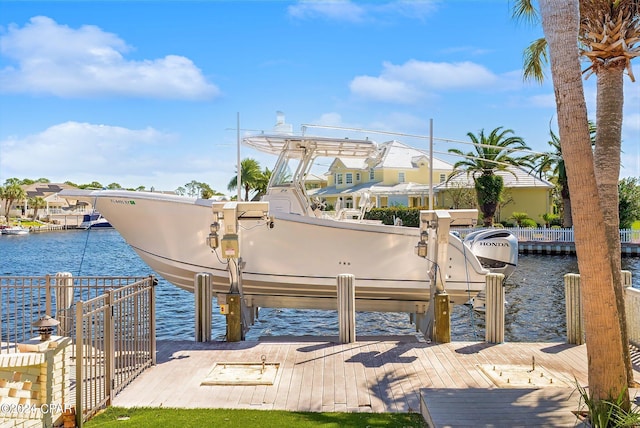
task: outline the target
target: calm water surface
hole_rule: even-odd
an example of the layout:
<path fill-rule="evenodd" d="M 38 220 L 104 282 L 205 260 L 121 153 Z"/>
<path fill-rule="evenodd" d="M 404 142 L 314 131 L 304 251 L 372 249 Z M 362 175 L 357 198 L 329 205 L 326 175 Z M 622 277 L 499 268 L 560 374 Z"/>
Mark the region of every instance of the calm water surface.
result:
<path fill-rule="evenodd" d="M 70 272 L 74 275 L 91 276 L 146 276 L 154 273 L 135 253 L 115 230 L 37 232 L 26 236 L 0 236 L 0 276 L 38 276 L 60 272 Z M 578 272 L 576 256 L 520 255 L 518 268 L 506 284 L 506 311 L 505 340 L 510 341 L 562 341 L 565 337 L 565 319 L 563 274 Z M 262 336 L 338 335 L 338 320 L 336 311 L 281 309 L 264 308 L 260 310 L 260 316 L 247 335 L 247 340 L 255 340 Z M 157 290 L 157 338 L 163 340 L 194 340 L 194 294 L 179 289 L 160 278 Z M 399 313 L 356 313 L 357 335 L 409 335 L 416 334 L 407 314 Z M 456 306 L 452 314 L 452 340 L 484 340 L 484 319 L 465 306 Z M 634 287 L 640 288 L 640 257 L 625 257 L 622 268 L 632 272 Z M 214 340 L 223 340 L 225 331 L 225 319 L 214 306 L 213 329 Z"/>

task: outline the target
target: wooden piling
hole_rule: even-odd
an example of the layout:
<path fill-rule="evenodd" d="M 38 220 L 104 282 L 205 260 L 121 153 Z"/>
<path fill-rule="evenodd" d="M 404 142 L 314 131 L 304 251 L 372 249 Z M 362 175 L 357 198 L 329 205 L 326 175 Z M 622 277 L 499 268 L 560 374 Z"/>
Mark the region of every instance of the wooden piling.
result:
<path fill-rule="evenodd" d="M 434 295 L 434 311 L 435 319 L 433 339 L 436 343 L 447 343 L 451 342 L 450 310 L 450 299 L 448 293 L 440 293 Z"/>
<path fill-rule="evenodd" d="M 212 318 L 212 275 L 208 273 L 198 273 L 195 275 L 194 286 L 195 313 L 195 338 L 196 342 L 207 342 L 211 340 Z"/>
<path fill-rule="evenodd" d="M 354 275 L 350 274 L 341 274 L 337 276 L 337 295 L 338 307 L 339 337 L 340 343 L 354 343 L 356 339 L 355 306 L 355 290 Z"/>
<path fill-rule="evenodd" d="M 237 342 L 243 340 L 242 322 L 241 315 L 242 315 L 241 308 L 241 295 L 238 293 L 228 293 L 226 300 L 229 308 L 229 312 L 226 317 L 227 321 L 227 342 Z"/>
<path fill-rule="evenodd" d="M 485 279 L 485 294 L 486 298 L 485 303 L 485 316 L 486 322 L 485 337 L 485 341 L 489 343 L 503 343 L 505 332 L 504 324 L 505 314 L 504 309 L 505 305 L 504 280 L 504 275 L 497 273 L 489 273 Z"/>
<path fill-rule="evenodd" d="M 584 332 L 582 310 L 580 295 L 580 275 L 571 273 L 564 275 L 566 310 L 566 319 L 567 343 L 571 344 L 582 345 L 584 342 Z"/>

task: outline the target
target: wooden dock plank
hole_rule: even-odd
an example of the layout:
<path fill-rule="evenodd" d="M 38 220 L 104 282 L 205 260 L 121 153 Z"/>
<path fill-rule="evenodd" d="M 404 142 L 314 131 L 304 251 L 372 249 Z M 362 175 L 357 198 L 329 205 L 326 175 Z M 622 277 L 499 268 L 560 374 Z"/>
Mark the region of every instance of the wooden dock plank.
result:
<path fill-rule="evenodd" d="M 280 369 L 281 371 L 279 382 L 277 381 L 275 399 L 273 402 L 273 409 L 285 409 L 293 379 L 293 375 L 296 368 L 295 365 L 295 345 L 291 344 L 292 345 L 282 345 L 288 347 L 287 358 L 283 361 Z"/>
<path fill-rule="evenodd" d="M 587 373 L 586 347 L 554 343 L 516 343 L 488 344 L 481 342 L 453 342 L 441 345 L 394 338 L 358 341 L 350 344 L 340 344 L 321 338 L 315 340 L 259 341 L 230 343 L 158 342 L 157 364 L 144 372 L 115 397 L 113 405 L 127 407 L 155 407 L 250 408 L 286 410 L 404 412 L 415 410 L 415 396 L 422 403 L 423 392 L 450 389 L 454 391 L 500 391 L 478 367 L 483 364 L 530 364 L 532 354 L 538 364 L 555 373 L 586 382 Z M 261 386 L 201 386 L 202 382 L 216 362 L 257 362 L 265 354 L 268 361 L 281 363 L 273 385 Z M 489 403 L 485 407 L 499 414 L 516 405 L 504 392 L 502 404 Z M 451 407 L 437 404 L 432 412 L 443 411 L 439 407 Z"/>
<path fill-rule="evenodd" d="M 538 426 L 571 427 L 582 426 L 572 411 L 578 409 L 579 401 L 573 389 L 567 388 L 518 389 L 514 388 L 503 389 L 489 388 L 468 389 L 449 389 L 425 389 L 422 393 L 422 413 L 430 427 L 435 428 L 439 427 L 498 426 Z"/>
<path fill-rule="evenodd" d="M 346 401 L 346 406 L 349 411 L 358 411 L 358 392 L 355 388 L 356 383 L 354 363 L 357 359 L 357 356 L 365 345 L 361 344 L 357 347 L 354 347 L 353 344 L 344 344 L 344 364 L 345 382 L 347 386 L 345 393 Z"/>
<path fill-rule="evenodd" d="M 309 411 L 318 412 L 322 411 L 324 394 L 325 360 L 325 355 L 327 351 L 327 346 L 321 346 L 313 353 L 312 372 L 312 381 L 310 403 Z"/>
<path fill-rule="evenodd" d="M 367 342 L 367 346 L 364 348 L 360 348 L 359 359 L 357 363 L 354 359 L 353 363 L 358 364 L 362 367 L 362 374 L 365 378 L 365 383 L 360 385 L 363 391 L 358 390 L 358 396 L 366 396 L 368 401 L 368 406 L 362 409 L 373 412 L 380 412 L 387 408 L 383 396 L 383 392 L 384 392 L 377 381 L 375 364 L 375 357 L 378 351 Z"/>
<path fill-rule="evenodd" d="M 274 381 L 274 385 L 269 387 L 265 388 L 265 393 L 263 399 L 264 405 L 268 408 L 273 408 L 278 395 L 278 390 L 286 384 L 288 389 L 288 384 L 286 376 L 291 374 L 291 369 L 286 365 L 289 358 L 292 347 L 286 343 L 285 345 L 279 344 L 274 347 L 279 351 L 273 361 L 280 364 L 277 375 Z"/>
<path fill-rule="evenodd" d="M 344 378 L 344 373 L 342 369 L 342 364 L 336 362 L 338 356 L 336 356 L 339 345 L 330 347 L 326 350 L 324 358 L 324 370 L 325 374 L 322 380 L 322 397 L 321 404 L 323 409 L 328 409 L 322 411 L 332 411 L 335 405 L 338 400 L 336 396 L 337 393 L 341 388 L 343 393 L 346 388 L 346 384 Z"/>

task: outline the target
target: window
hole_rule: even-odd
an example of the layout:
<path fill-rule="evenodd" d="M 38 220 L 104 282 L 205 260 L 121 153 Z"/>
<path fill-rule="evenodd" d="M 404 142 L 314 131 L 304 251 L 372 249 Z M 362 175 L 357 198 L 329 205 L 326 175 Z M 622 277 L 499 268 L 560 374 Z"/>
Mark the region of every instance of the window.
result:
<path fill-rule="evenodd" d="M 399 172 L 398 175 L 398 179 L 399 183 L 404 183 L 405 181 L 405 173 L 403 172 Z"/>
<path fill-rule="evenodd" d="M 343 178 L 342 174 L 336 174 L 336 184 L 338 185 L 342 185 L 343 183 Z"/>
<path fill-rule="evenodd" d="M 361 178 L 361 176 L 359 172 L 357 173 L 356 174 L 356 182 L 360 182 Z"/>
<path fill-rule="evenodd" d="M 446 181 L 446 174 L 440 174 L 440 183 L 442 183 Z"/>
<path fill-rule="evenodd" d="M 346 179 L 345 177 L 346 184 L 353 184 L 353 174 L 351 173 L 346 173 Z"/>
<path fill-rule="evenodd" d="M 369 180 L 374 180 L 375 178 L 375 173 L 374 168 L 370 168 L 369 171 Z"/>

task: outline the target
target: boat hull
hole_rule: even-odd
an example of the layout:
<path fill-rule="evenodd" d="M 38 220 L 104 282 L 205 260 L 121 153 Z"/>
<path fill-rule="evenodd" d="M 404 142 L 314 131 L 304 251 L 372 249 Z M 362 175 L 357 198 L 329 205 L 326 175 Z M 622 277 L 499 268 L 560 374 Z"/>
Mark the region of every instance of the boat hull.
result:
<path fill-rule="evenodd" d="M 29 229 L 22 227 L 8 227 L 1 230 L 1 233 L 7 235 L 26 235 L 30 233 Z"/>
<path fill-rule="evenodd" d="M 275 212 L 272 228 L 265 219 L 242 220 L 240 224 L 240 256 L 245 264 L 242 270 L 242 293 L 250 306 L 274 307 L 335 308 L 337 274 L 353 274 L 355 278 L 356 309 L 364 310 L 422 312 L 430 294 L 429 270 L 433 267 L 429 261 L 416 255 L 414 249 L 419 239 L 417 229 L 373 224 L 344 222 Z M 206 244 L 213 218 L 212 209 L 214 202 L 152 193 L 117 191 L 101 191 L 90 194 L 97 208 L 152 269 L 174 285 L 192 292 L 196 273 L 211 273 L 215 293 L 228 293 L 230 287 L 227 260 Z M 447 290 L 453 303 L 463 304 L 484 288 L 486 272 L 475 258 L 465 258 L 466 248 L 458 238 L 451 237 L 448 253 L 451 266 L 447 270 Z"/>

